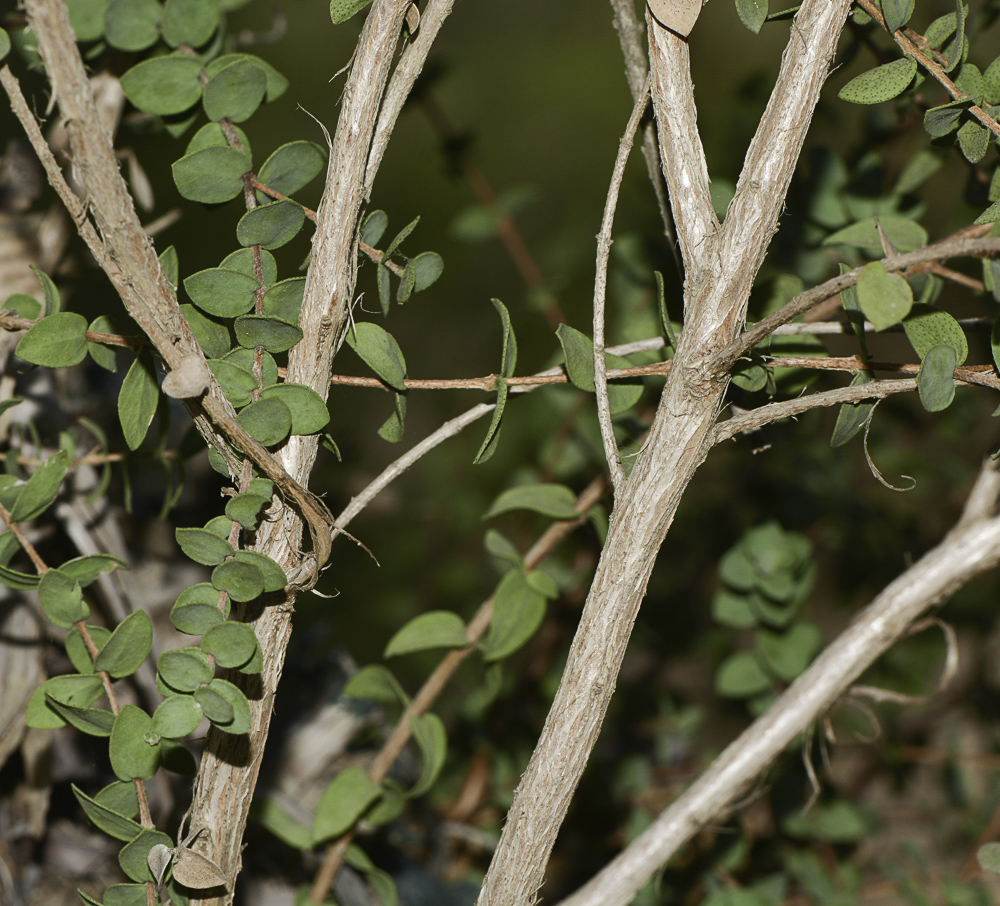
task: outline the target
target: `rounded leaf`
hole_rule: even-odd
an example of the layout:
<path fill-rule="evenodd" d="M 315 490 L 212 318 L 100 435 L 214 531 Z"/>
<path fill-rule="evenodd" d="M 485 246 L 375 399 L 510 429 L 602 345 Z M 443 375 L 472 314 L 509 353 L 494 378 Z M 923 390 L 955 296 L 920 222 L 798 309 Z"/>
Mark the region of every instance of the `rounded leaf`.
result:
<path fill-rule="evenodd" d="M 247 372 L 253 373 L 254 368 L 255 350 L 238 347 L 223 357 L 225 361 L 233 363 Z M 278 382 L 278 367 L 273 357 L 265 351 L 262 356 L 262 369 L 261 384 L 265 387 Z"/>
<path fill-rule="evenodd" d="M 206 685 L 197 689 L 194 694 L 195 699 L 202 708 L 205 715 L 213 724 L 220 725 L 228 724 L 234 719 L 234 711 L 228 700 Z"/>
<path fill-rule="evenodd" d="M 90 616 L 90 608 L 83 600 L 79 584 L 73 579 L 63 574 L 57 569 L 50 569 L 42 577 L 38 587 L 39 602 L 47 618 L 57 626 L 68 629 L 76 623 Z"/>
<path fill-rule="evenodd" d="M 233 199 L 243 191 L 243 175 L 249 170 L 249 162 L 244 154 L 230 147 L 207 147 L 178 159 L 171 167 L 173 178 L 178 190 L 182 196 L 190 200 L 207 204 L 223 203 Z"/>
<path fill-rule="evenodd" d="M 175 537 L 183 552 L 194 561 L 209 566 L 216 566 L 233 554 L 233 549 L 228 540 L 209 530 L 202 528 L 177 528 L 175 532 Z"/>
<path fill-rule="evenodd" d="M 444 263 L 442 258 L 438 253 L 429 251 L 419 254 L 409 262 L 409 267 L 413 269 L 414 279 L 414 291 L 419 292 L 427 288 L 439 279 L 444 269 Z"/>
<path fill-rule="evenodd" d="M 201 309 L 211 315 L 224 318 L 234 318 L 247 312 L 254 304 L 254 296 L 261 285 L 255 278 L 229 268 L 211 268 L 195 273 L 183 281 L 184 288 L 194 303 Z"/>
<path fill-rule="evenodd" d="M 232 599 L 238 602 L 244 602 L 253 600 L 263 592 L 264 584 L 264 578 L 258 569 L 252 564 L 231 559 L 224 562 L 215 568 L 212 575 L 212 583 L 214 587 L 229 594 Z"/>
<path fill-rule="evenodd" d="M 104 34 L 104 12 L 107 5 L 106 0 L 67 0 L 66 5 L 72 27 L 78 42 L 98 41 Z M 6 54 L 0 54 L 1 58 Z"/>
<path fill-rule="evenodd" d="M 250 493 L 243 493 L 230 498 L 226 505 L 226 515 L 235 522 L 248 529 L 255 529 L 263 512 L 270 504 L 272 498 Z"/>
<path fill-rule="evenodd" d="M 109 750 L 111 766 L 118 778 L 124 781 L 137 779 L 148 780 L 154 776 L 159 766 L 159 745 L 158 738 L 153 731 L 152 718 L 138 707 L 126 703 L 118 714 L 110 737 Z M 149 739 L 156 739 L 151 745 Z"/>
<path fill-rule="evenodd" d="M 933 346 L 942 345 L 950 346 L 955 350 L 957 364 L 962 365 L 966 360 L 968 353 L 968 344 L 964 333 L 955 318 L 946 312 L 926 304 L 919 303 L 913 305 L 909 315 L 903 320 L 903 327 L 911 344 L 921 360 Z"/>
<path fill-rule="evenodd" d="M 221 724 L 213 720 L 222 729 L 229 733 L 237 735 L 247 733 L 250 728 L 252 715 L 249 703 L 246 697 L 240 689 L 230 682 L 216 678 L 209 683 L 208 690 L 226 701 L 230 707 L 233 715 L 231 719 Z"/>
<path fill-rule="evenodd" d="M 213 359 L 208 361 L 209 367 L 229 402 L 236 408 L 240 408 L 251 402 L 253 392 L 259 385 L 254 375 L 230 361 L 225 359 Z"/>
<path fill-rule="evenodd" d="M 247 662 L 253 655 L 257 647 L 257 640 L 252 627 L 245 623 L 226 621 L 213 626 L 202 638 L 201 646 L 204 651 L 214 656 L 218 664 L 225 668 L 235 668 Z"/>
<path fill-rule="evenodd" d="M 234 559 L 241 562 L 251 563 L 260 571 L 264 579 L 264 592 L 269 593 L 283 590 L 287 583 L 287 578 L 281 566 L 274 560 L 259 552 L 246 550 L 237 550 Z"/>
<path fill-rule="evenodd" d="M 204 88 L 203 103 L 206 114 L 214 122 L 226 117 L 235 123 L 242 122 L 250 117 L 260 105 L 264 97 L 266 89 L 266 74 L 249 59 L 238 59 L 213 74 Z"/>
<path fill-rule="evenodd" d="M 977 861 L 982 869 L 993 874 L 1000 874 L 1000 842 L 992 842 L 980 846 L 977 852 Z"/>
<path fill-rule="evenodd" d="M 382 380 L 399 393 L 405 393 L 406 364 L 397 342 L 384 328 L 372 322 L 360 322 L 347 331 L 345 341 L 374 372 Z"/>
<path fill-rule="evenodd" d="M 413 734 L 423 757 L 423 767 L 420 778 L 409 793 L 410 797 L 421 795 L 431 788 L 443 766 L 447 750 L 447 737 L 443 722 L 438 716 L 432 713 L 428 713 L 421 716 L 411 715 L 410 723 Z"/>
<path fill-rule="evenodd" d="M 238 415 L 237 420 L 244 430 L 265 447 L 277 444 L 284 440 L 290 434 L 292 421 L 291 413 L 287 405 L 275 396 L 266 399 L 262 398 L 245 407 Z"/>
<path fill-rule="evenodd" d="M 843 86 L 838 93 L 838 97 L 848 102 L 860 104 L 875 104 L 890 100 L 901 94 L 909 85 L 917 71 L 917 61 L 910 57 L 905 57 L 898 60 L 879 66 L 856 77 Z"/>
<path fill-rule="evenodd" d="M 383 654 L 386 658 L 411 652 L 437 648 L 456 648 L 468 646 L 470 643 L 465 634 L 465 623 L 457 614 L 446 611 L 433 611 L 416 616 L 395 633 L 386 646 Z"/>
<path fill-rule="evenodd" d="M 191 695 L 177 694 L 166 698 L 158 707 L 153 716 L 153 730 L 160 736 L 170 738 L 180 738 L 193 732 L 199 725 L 203 716 L 202 708 Z"/>
<path fill-rule="evenodd" d="M 743 651 L 732 655 L 723 662 L 716 675 L 715 682 L 716 691 L 721 695 L 734 698 L 749 698 L 771 688 L 771 679 L 761 666 L 753 652 Z"/>
<path fill-rule="evenodd" d="M 228 328 L 224 325 L 202 313 L 197 307 L 189 303 L 181 304 L 181 310 L 190 325 L 195 338 L 201 347 L 206 357 L 210 359 L 223 357 L 232 346 Z"/>
<path fill-rule="evenodd" d="M 288 407 L 292 418 L 291 433 L 297 435 L 311 434 L 321 430 L 328 424 L 330 416 L 325 401 L 315 390 L 302 384 L 285 382 L 267 387 L 261 392 L 261 399 L 275 398 L 280 400 Z"/>
<path fill-rule="evenodd" d="M 199 129 L 191 139 L 185 151 L 185 155 L 192 155 L 196 152 L 209 147 L 217 147 L 230 148 L 229 139 L 218 123 L 208 123 Z M 238 126 L 233 126 L 243 150 L 239 151 L 246 159 L 248 169 L 252 159 L 251 146 L 245 132 Z M 252 268 L 241 268 L 229 263 L 230 254 L 221 266 L 244 270 L 244 272 L 252 275 Z M 267 268 L 265 263 L 265 282 L 269 283 Z"/>
<path fill-rule="evenodd" d="M 159 37 L 159 26 L 162 9 L 158 0 L 112 0 L 105 12 L 104 35 L 109 44 L 116 49 L 132 52 L 143 50 L 155 44 Z"/>
<path fill-rule="evenodd" d="M 264 298 L 263 305 L 264 314 L 279 318 L 292 324 L 298 324 L 304 294 L 305 278 L 289 278 L 269 286 Z"/>
<path fill-rule="evenodd" d="M 97 672 L 104 671 L 115 679 L 135 673 L 149 654 L 152 644 L 152 626 L 148 616 L 143 610 L 137 610 L 124 619 L 115 629 L 95 660 L 94 667 Z"/>
<path fill-rule="evenodd" d="M 161 32 L 164 40 L 170 47 L 177 47 L 182 44 L 198 47 L 205 43 L 211 38 L 219 24 L 220 17 L 217 0 L 165 0 L 162 17 Z"/>
<path fill-rule="evenodd" d="M 917 378 L 917 386 L 920 399 L 925 409 L 930 412 L 942 411 L 950 406 L 955 394 L 954 372 L 957 364 L 956 354 L 953 346 L 934 346 L 925 354 Z"/>
<path fill-rule="evenodd" d="M 282 200 L 263 205 L 243 215 L 237 226 L 237 240 L 246 248 L 257 244 L 266 249 L 273 249 L 284 245 L 296 236 L 304 224 L 305 216 L 301 206 L 290 200 Z"/>
<path fill-rule="evenodd" d="M 325 168 L 327 159 L 325 148 L 315 143 L 301 140 L 288 143 L 280 147 L 271 154 L 258 171 L 258 180 L 262 183 L 286 196 L 293 195 L 314 179 Z"/>
<path fill-rule="evenodd" d="M 145 892 L 145 882 L 155 881 L 149 866 L 149 855 L 154 846 L 172 847 L 172 841 L 169 836 L 159 831 L 144 829 L 142 833 L 119 851 L 119 863 L 125 875 L 135 882 L 141 882 L 142 886 L 136 891 L 137 895 L 141 894 L 142 898 L 138 903 L 147 903 Z M 111 900 L 109 888 L 105 893 L 105 906 L 117 906 L 117 901 Z"/>
<path fill-rule="evenodd" d="M 879 331 L 898 323 L 909 313 L 913 304 L 913 296 L 911 288 L 900 275 L 887 273 L 882 262 L 876 261 L 865 266 L 858 279 L 857 290 L 860 307 L 865 315 Z"/>
<path fill-rule="evenodd" d="M 339 836 L 352 827 L 365 812 L 381 795 L 381 787 L 372 781 L 361 767 L 355 766 L 346 769 L 336 776 L 324 792 L 317 807 L 313 823 L 313 839 L 314 845 Z"/>
<path fill-rule="evenodd" d="M 40 320 L 25 333 L 18 343 L 14 353 L 26 362 L 47 367 L 66 367 L 76 365 L 83 361 L 87 353 L 87 322 L 83 316 L 73 312 L 58 312 Z"/>
<path fill-rule="evenodd" d="M 580 516 L 575 507 L 576 497 L 568 487 L 562 485 L 549 483 L 522 486 L 509 489 L 500 494 L 482 518 L 487 520 L 509 510 L 522 509 L 531 510 L 558 520 L 576 519 Z"/>
<path fill-rule="evenodd" d="M 245 348 L 253 349 L 259 346 L 271 353 L 280 353 L 288 350 L 302 339 L 303 333 L 297 325 L 272 317 L 249 314 L 236 319 L 234 326 L 237 340 Z"/>
<path fill-rule="evenodd" d="M 89 649 L 78 627 L 74 625 L 67 635 L 64 644 L 69 659 L 79 674 L 94 674 L 94 661 Z M 104 627 L 87 625 L 87 629 L 92 641 L 99 652 L 112 633 Z"/>
<path fill-rule="evenodd" d="M 181 113 L 197 103 L 202 93 L 200 78 L 202 63 L 196 58 L 178 54 L 145 60 L 126 72 L 121 78 L 122 89 L 130 102 L 138 108 L 146 112 L 163 116 Z"/>
<path fill-rule="evenodd" d="M 213 676 L 213 669 L 209 665 L 206 653 L 201 648 L 190 647 L 163 652 L 158 659 L 158 672 L 163 681 L 172 689 L 181 692 L 192 692 L 202 684 L 210 681 Z"/>

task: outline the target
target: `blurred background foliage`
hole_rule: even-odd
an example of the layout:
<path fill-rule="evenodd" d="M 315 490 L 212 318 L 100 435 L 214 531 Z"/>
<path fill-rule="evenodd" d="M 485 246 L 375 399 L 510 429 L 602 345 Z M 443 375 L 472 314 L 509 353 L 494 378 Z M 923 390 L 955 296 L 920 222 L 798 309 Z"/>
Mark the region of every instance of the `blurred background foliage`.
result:
<path fill-rule="evenodd" d="M 688 491 L 657 563 L 602 736 L 560 838 L 544 895 L 551 902 L 573 889 L 644 826 L 751 719 L 745 706 L 715 693 L 714 672 L 728 655 L 748 645 L 748 633 L 712 621 L 718 561 L 748 530 L 771 520 L 810 539 L 816 582 L 802 611 L 828 641 L 888 582 L 939 539 L 955 519 L 980 462 L 998 446 L 993 393 L 962 388 L 948 411 L 929 416 L 914 398 L 895 397 L 878 407 L 870 438 L 871 456 L 891 482 L 913 475 L 915 490 L 894 494 L 871 477 L 860 440 L 830 449 L 835 410 L 818 410 L 714 450 Z M 482 376 L 500 369 L 500 334 L 491 296 L 507 304 L 519 339 L 518 375 L 554 365 L 559 349 L 553 330 L 560 317 L 589 334 L 595 243 L 612 163 L 631 106 L 609 8 L 602 0 L 460 0 L 437 42 L 419 92 L 401 116 L 370 202 L 390 217 L 390 235 L 419 214 L 409 247 L 440 252 L 445 274 L 431 289 L 392 309 L 386 325 L 403 347 L 411 378 Z M 961 590 L 941 613 L 957 630 L 963 665 L 954 686 L 922 706 L 877 708 L 878 740 L 866 716 L 840 711 L 821 801 L 807 821 L 799 814 L 811 791 L 798 751 L 791 751 L 733 821 L 705 831 L 640 899 L 642 903 L 854 902 L 874 896 L 959 904 L 983 902 L 979 889 L 953 881 L 998 802 L 998 578 L 992 575 Z M 341 541 L 318 589 L 334 598 L 300 595 L 269 758 L 303 714 L 333 700 L 353 667 L 377 661 L 395 629 L 420 612 L 444 609 L 469 617 L 499 578 L 483 548 L 483 514 L 496 494 L 511 484 L 558 480 L 579 491 L 603 465 L 593 399 L 563 386 L 511 399 L 497 456 L 473 467 L 485 422 L 439 447 L 380 496 L 351 527 L 380 561 Z M 449 755 L 443 778 L 426 802 L 365 847 L 400 880 L 404 903 L 468 902 L 489 853 L 441 830 L 463 789 L 480 777 L 484 788 L 460 821 L 494 836 L 545 717 L 601 545 L 590 524 L 574 534 L 544 566 L 563 589 L 536 637 L 494 675 L 467 664 L 437 706 L 449 729 Z M 763 306 L 777 273 L 796 273 L 810 283 L 835 274 L 836 257 L 819 242 L 802 212 L 822 155 L 833 155 L 890 185 L 927 137 L 899 119 L 894 103 L 861 109 L 836 100 L 836 89 L 874 61 L 866 49 L 849 53 L 850 27 L 812 128 L 786 219 L 751 306 Z M 334 130 L 343 76 L 364 17 L 334 29 L 323 1 L 288 0 L 282 9 L 257 1 L 232 14 L 235 28 L 282 37 L 253 48 L 291 80 L 290 90 L 245 125 L 258 163 L 283 141 L 323 138 L 306 111 Z M 725 0 L 705 9 L 691 40 L 694 81 L 709 169 L 720 195 L 735 181 L 779 64 L 789 24 L 774 22 L 752 37 Z M 323 453 L 312 483 L 336 511 L 400 453 L 444 421 L 487 397 L 474 391 L 410 392 L 405 438 L 395 447 L 375 436 L 393 401 L 382 391 L 337 387 L 330 393 L 331 426 L 344 461 Z M 639 153 L 629 163 L 615 225 L 608 335 L 612 343 L 656 334 L 654 268 L 665 272 L 671 316 L 680 320 L 680 282 Z M 216 265 L 233 247 L 237 202 L 208 209 L 179 199 L 168 172 L 184 145 L 139 120 L 122 126 L 119 144 L 133 147 L 152 182 L 157 202 L 148 219 L 179 207 L 181 218 L 156 238 L 157 249 L 176 245 L 183 275 Z M 984 205 L 969 165 L 955 152 L 918 195 L 927 210 L 920 220 L 934 240 L 971 221 Z M 904 691 L 930 694 L 945 649 L 930 631 L 896 647 L 865 680 Z M 160 467 L 136 462 L 132 468 L 133 511 L 124 517 L 139 551 L 169 559 L 179 554 L 155 519 L 163 498 Z M 509 208 L 542 280 L 527 286 L 459 171 L 462 159 L 475 165 Z M 76 262 L 57 278 L 74 311 L 125 318 L 103 279 L 76 247 Z M 216 477 L 201 456 L 193 461 L 172 524 L 199 525 L 219 511 Z M 118 436 L 108 399 L 115 380 L 94 372 L 76 406 Z M 523 551 L 545 527 L 544 519 L 521 512 L 494 521 Z M 390 665 L 411 694 L 438 660 L 427 653 L 396 658 Z M 996 315 L 991 298 L 948 287 L 941 303 L 955 313 Z M 301 881 L 309 870 L 273 848 L 247 863 L 250 874 L 286 871 Z M 379 320 L 373 265 L 362 263 L 356 317 Z M 277 253 L 281 276 L 294 276 L 308 249 L 306 235 Z M 450 893 L 405 878 L 416 863 L 460 885 Z M 635 421 L 649 420 L 663 379 L 650 378 Z M 953 9 L 945 2 L 919 2 L 916 28 Z M 368 373 L 346 345 L 334 363 L 339 373 Z M 356 753 L 377 742 L 386 724 L 377 720 L 354 742 Z M 988 338 L 970 337 L 970 364 L 989 362 Z M 878 355 L 906 355 L 910 350 L 888 339 Z M 854 352 L 846 338 L 827 345 L 833 355 Z M 315 206 L 320 180 L 299 196 Z M 446 143 L 432 116 L 451 125 Z M 764 401 L 736 392 L 743 408 Z M 847 383 L 823 376 L 813 389 Z M 5 112 L 4 134 L 17 134 Z"/>

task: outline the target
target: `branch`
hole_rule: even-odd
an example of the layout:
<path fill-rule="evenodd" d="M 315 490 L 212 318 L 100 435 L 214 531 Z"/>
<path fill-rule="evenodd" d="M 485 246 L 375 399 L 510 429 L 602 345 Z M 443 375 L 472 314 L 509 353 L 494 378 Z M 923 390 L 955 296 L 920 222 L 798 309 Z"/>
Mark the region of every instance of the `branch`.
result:
<path fill-rule="evenodd" d="M 610 471 L 613 486 L 616 491 L 624 484 L 625 475 L 614 434 L 608 394 L 608 379 L 605 357 L 605 308 L 608 263 L 612 241 L 611 235 L 621 184 L 636 130 L 649 101 L 649 81 L 647 77 L 636 101 L 620 143 L 607 196 L 601 227 L 598 236 L 593 306 L 593 331 L 594 379 L 600 428 L 605 455 Z"/>
<path fill-rule="evenodd" d="M 709 367 L 727 372 L 740 356 L 760 342 L 777 328 L 838 294 L 844 289 L 856 284 L 862 268 L 855 268 L 798 295 L 780 309 L 754 325 L 713 356 Z M 962 238 L 945 240 L 914 251 L 881 260 L 888 273 L 900 272 L 930 262 L 962 256 L 991 257 L 1000 254 L 1000 238 Z M 991 224 L 975 228 L 981 235 L 990 231 Z"/>
<path fill-rule="evenodd" d="M 865 669 L 908 632 L 914 621 L 965 583 L 1000 562 L 1000 517 L 995 516 L 995 496 L 988 508 L 990 515 L 959 523 L 938 545 L 887 587 L 777 700 L 773 706 L 736 739 L 686 791 L 641 835 L 579 891 L 562 901 L 558 906 L 625 906 L 677 850 L 708 824 L 726 816 L 740 796 L 798 736 L 827 714 Z M 996 479 L 989 481 L 995 495 Z M 983 471 L 993 471 L 993 465 L 987 464 Z"/>

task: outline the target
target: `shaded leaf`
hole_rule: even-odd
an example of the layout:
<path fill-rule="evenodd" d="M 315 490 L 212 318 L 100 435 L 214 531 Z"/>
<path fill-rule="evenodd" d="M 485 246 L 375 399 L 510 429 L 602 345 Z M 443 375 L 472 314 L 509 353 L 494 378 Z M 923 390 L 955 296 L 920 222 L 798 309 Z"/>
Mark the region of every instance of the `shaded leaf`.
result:
<path fill-rule="evenodd" d="M 262 183 L 286 196 L 292 196 L 319 175 L 326 165 L 326 150 L 316 143 L 299 140 L 282 145 L 269 156 L 258 172 L 258 180 Z"/>
<path fill-rule="evenodd" d="M 203 105 L 207 116 L 214 122 L 227 117 L 234 123 L 243 122 L 253 114 L 263 101 L 266 89 L 266 73 L 250 59 L 240 58 L 215 71 L 203 89 Z"/>
<path fill-rule="evenodd" d="M 874 404 L 870 401 L 862 401 L 855 403 L 845 403 L 841 405 L 830 442 L 831 447 L 837 447 L 843 445 L 856 435 L 866 424 Z M 862 371 L 855 375 L 851 382 L 850 386 L 856 386 L 871 382 L 875 379 L 869 371 Z"/>
<path fill-rule="evenodd" d="M 237 417 L 238 423 L 256 440 L 264 446 L 269 446 L 280 443 L 290 434 L 292 420 L 291 413 L 288 407 L 281 399 L 272 396 L 252 402 L 241 411 Z"/>
<path fill-rule="evenodd" d="M 950 346 L 955 350 L 957 365 L 962 365 L 966 360 L 968 353 L 968 344 L 964 333 L 956 319 L 946 312 L 926 304 L 917 303 L 912 306 L 910 313 L 903 321 L 903 327 L 911 344 L 921 360 L 932 347 L 940 345 Z"/>
<path fill-rule="evenodd" d="M 897 274 L 888 274 L 882 262 L 877 261 L 864 266 L 857 282 L 858 301 L 863 312 L 876 329 L 880 331 L 903 320 L 910 311 L 913 304 L 912 290 L 903 278 Z"/>
<path fill-rule="evenodd" d="M 292 200 L 282 200 L 260 206 L 242 216 L 237 226 L 237 237 L 240 244 L 246 247 L 258 245 L 266 249 L 273 249 L 283 246 L 297 235 L 303 225 L 305 217 L 302 207 Z"/>
<path fill-rule="evenodd" d="M 214 587 L 229 594 L 232 599 L 238 602 L 244 602 L 253 600 L 263 592 L 264 584 L 263 574 L 252 564 L 231 559 L 223 562 L 214 569 L 212 575 L 212 583 Z M 244 663 L 249 656 L 238 663 Z"/>
<path fill-rule="evenodd" d="M 731 698 L 749 698 L 771 688 L 771 679 L 761 666 L 753 652 L 743 651 L 731 655 L 720 665 L 715 678 L 715 686 L 717 694 Z"/>
<path fill-rule="evenodd" d="M 121 85 L 126 97 L 134 106 L 149 113 L 160 115 L 178 114 L 193 106 L 201 98 L 202 90 L 200 76 L 202 65 L 199 59 L 179 54 L 162 57 L 156 57 L 139 63 L 121 77 Z"/>
<path fill-rule="evenodd" d="M 768 16 L 768 0 L 736 0 L 736 9 L 740 19 L 746 28 L 757 35 Z"/>
<path fill-rule="evenodd" d="M 155 775 L 159 764 L 159 739 L 153 731 L 151 717 L 139 708 L 130 704 L 125 704 L 117 715 L 110 739 L 109 751 L 111 766 L 118 778 L 123 781 L 136 779 L 149 780 Z"/>
<path fill-rule="evenodd" d="M 249 730 L 251 725 L 251 711 L 249 703 L 243 692 L 232 683 L 217 677 L 209 683 L 208 690 L 226 701 L 233 715 L 231 719 L 218 725 L 226 732 L 236 735 L 246 734 Z"/>
<path fill-rule="evenodd" d="M 194 561 L 209 566 L 215 566 L 222 562 L 228 557 L 233 555 L 234 551 L 228 540 L 209 530 L 202 528 L 176 528 L 175 537 L 183 552 Z"/>
<path fill-rule="evenodd" d="M 443 766 L 447 751 L 447 737 L 443 723 L 439 717 L 431 712 L 420 716 L 410 715 L 410 725 L 415 739 L 423 757 L 423 766 L 420 778 L 408 794 L 411 797 L 422 795 L 432 787 Z"/>
<path fill-rule="evenodd" d="M 382 327 L 372 322 L 361 322 L 347 332 L 345 341 L 374 372 L 382 380 L 399 393 L 405 393 L 406 364 L 402 352 L 394 338 Z"/>
<path fill-rule="evenodd" d="M 162 9 L 157 0 L 112 0 L 105 11 L 104 35 L 109 44 L 116 49 L 132 52 L 143 50 L 155 44 L 159 37 L 159 27 Z"/>
<path fill-rule="evenodd" d="M 201 684 L 209 682 L 213 676 L 213 668 L 209 666 L 207 655 L 200 647 L 188 647 L 166 651 L 158 658 L 158 672 L 163 681 L 173 690 L 184 692 L 194 692 Z"/>
<path fill-rule="evenodd" d="M 575 507 L 576 498 L 573 492 L 564 485 L 554 484 L 537 484 L 516 487 L 506 490 L 499 495 L 482 518 L 488 519 L 505 512 L 516 509 L 529 509 L 557 520 L 576 519 L 579 515 Z"/>
<path fill-rule="evenodd" d="M 182 196 L 190 200 L 207 204 L 225 203 L 243 192 L 243 175 L 249 170 L 249 162 L 245 154 L 228 147 L 208 147 L 186 155 L 173 163 L 171 169 L 175 185 Z"/>
<path fill-rule="evenodd" d="M 90 798 L 71 783 L 71 788 L 73 793 L 86 815 L 95 826 L 115 839 L 123 841 L 130 841 L 139 835 L 143 829 L 139 824 Z"/>
<path fill-rule="evenodd" d="M 252 627 L 245 623 L 227 621 L 216 624 L 203 636 L 201 644 L 202 649 L 215 657 L 218 664 L 226 668 L 235 668 L 247 662 L 254 653 L 257 646 L 257 639 Z M 248 568 L 251 564 L 239 564 Z"/>
<path fill-rule="evenodd" d="M 313 845 L 339 836 L 351 828 L 364 813 L 381 795 L 381 787 L 372 781 L 361 767 L 354 766 L 346 769 L 337 775 L 324 791 L 316 810 L 312 828 Z"/>
<path fill-rule="evenodd" d="M 202 708 L 191 695 L 179 694 L 165 698 L 157 708 L 153 716 L 153 729 L 158 735 L 169 738 L 179 738 L 187 735 L 195 730 L 201 722 L 203 715 Z"/>
<path fill-rule="evenodd" d="M 374 701 L 387 705 L 399 705 L 406 706 L 410 700 L 392 673 L 384 666 L 375 664 L 363 667 L 350 677 L 341 694 L 343 698 Z"/>
<path fill-rule="evenodd" d="M 195 304 L 201 309 L 211 315 L 224 318 L 234 318 L 247 312 L 254 305 L 255 295 L 261 284 L 254 278 L 231 268 L 212 268 L 197 272 L 183 281 L 184 288 Z"/>
<path fill-rule="evenodd" d="M 433 648 L 454 648 L 465 647 L 470 644 L 465 634 L 465 624 L 457 614 L 447 611 L 433 611 L 419 615 L 408 622 L 394 634 L 387 644 L 383 654 L 385 658 Z"/>
<path fill-rule="evenodd" d="M 274 317 L 249 314 L 236 319 L 234 326 L 237 339 L 241 346 L 252 349 L 259 346 L 272 353 L 285 352 L 301 340 L 303 335 L 298 326 Z"/>
<path fill-rule="evenodd" d="M 152 644 L 152 626 L 148 615 L 142 610 L 136 610 L 119 623 L 108 640 L 103 646 L 94 663 L 95 671 L 106 671 L 114 679 L 135 673 L 149 654 Z"/>
<path fill-rule="evenodd" d="M 545 613 L 545 598 L 533 588 L 519 570 L 511 570 L 501 580 L 494 594 L 493 615 L 489 630 L 479 645 L 487 662 L 495 661 L 508 656 L 517 650 L 531 638 L 540 626 Z"/>
<path fill-rule="evenodd" d="M 957 364 L 955 349 L 950 346 L 933 346 L 924 356 L 917 379 L 917 388 L 922 405 L 929 412 L 941 411 L 950 406 L 955 394 L 954 372 Z"/>
<path fill-rule="evenodd" d="M 219 10 L 217 0 L 165 0 L 160 31 L 164 40 L 170 47 L 177 47 L 182 44 L 198 47 L 205 43 L 211 38 L 219 24 Z"/>

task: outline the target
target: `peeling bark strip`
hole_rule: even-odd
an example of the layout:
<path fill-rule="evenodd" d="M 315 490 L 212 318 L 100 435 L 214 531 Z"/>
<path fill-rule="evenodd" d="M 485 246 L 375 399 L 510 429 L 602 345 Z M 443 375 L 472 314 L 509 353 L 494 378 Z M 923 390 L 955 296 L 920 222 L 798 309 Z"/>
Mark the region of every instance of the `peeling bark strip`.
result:
<path fill-rule="evenodd" d="M 687 43 L 649 18 L 652 95 L 658 123 L 662 160 L 685 266 L 685 329 L 647 442 L 615 504 L 608 535 L 563 676 L 540 739 L 518 789 L 478 901 L 481 906 L 527 906 L 535 901 L 554 842 L 601 726 L 654 561 L 686 486 L 707 454 L 712 430 L 728 383 L 728 375 L 706 367 L 710 356 L 734 339 L 743 325 L 750 289 L 776 228 L 788 186 L 849 8 L 849 0 L 806 0 L 794 21 L 775 89 L 753 140 L 725 224 L 720 226 L 712 208 L 703 149 L 697 131 Z"/>

